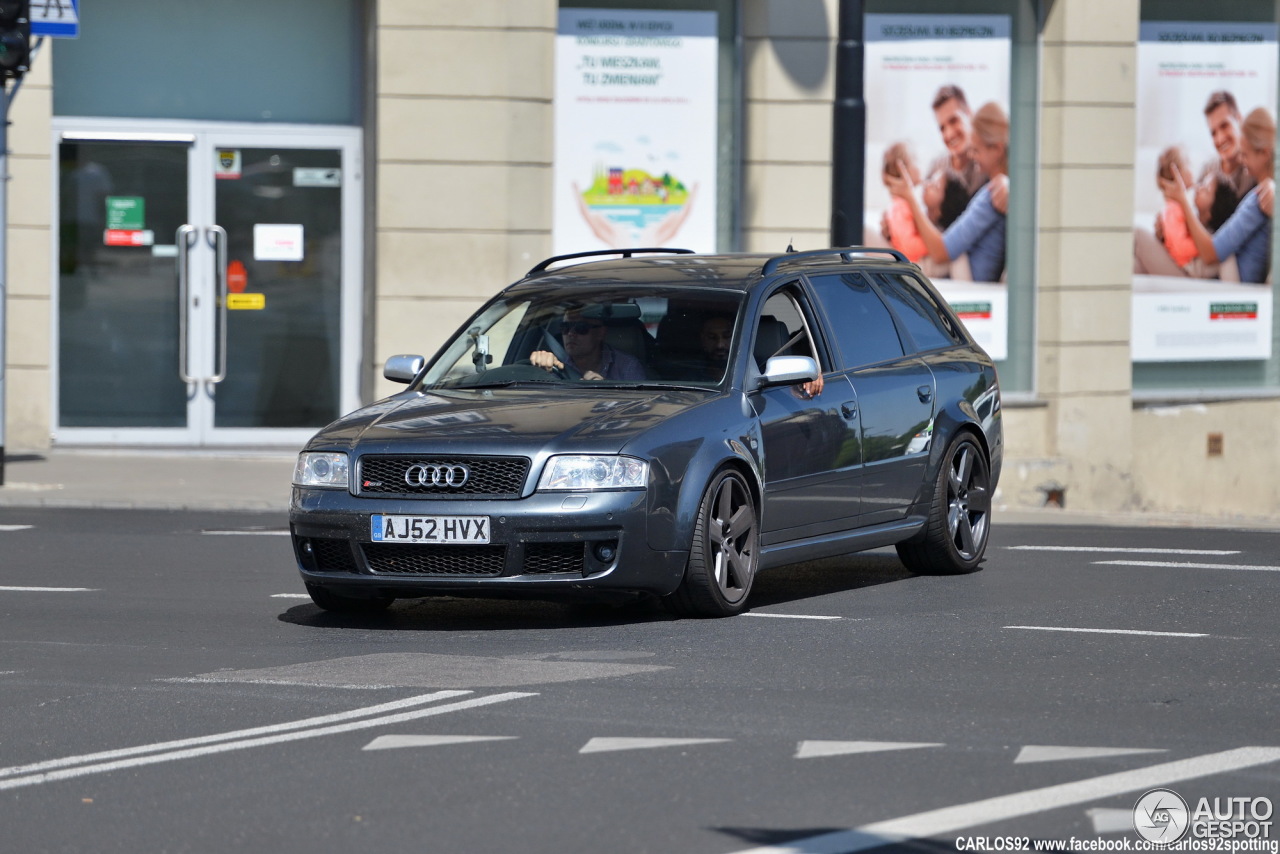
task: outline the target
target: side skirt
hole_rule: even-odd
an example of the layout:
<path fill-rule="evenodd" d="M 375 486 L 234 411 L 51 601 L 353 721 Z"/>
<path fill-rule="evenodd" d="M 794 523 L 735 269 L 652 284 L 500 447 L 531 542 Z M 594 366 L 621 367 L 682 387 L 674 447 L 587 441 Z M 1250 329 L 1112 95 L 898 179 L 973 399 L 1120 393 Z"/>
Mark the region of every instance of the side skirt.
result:
<path fill-rule="evenodd" d="M 865 528 L 774 544 L 761 549 L 760 566 L 761 570 L 817 559 L 893 545 L 909 539 L 921 531 L 928 520 L 923 516 L 911 516 L 906 519 Z"/>

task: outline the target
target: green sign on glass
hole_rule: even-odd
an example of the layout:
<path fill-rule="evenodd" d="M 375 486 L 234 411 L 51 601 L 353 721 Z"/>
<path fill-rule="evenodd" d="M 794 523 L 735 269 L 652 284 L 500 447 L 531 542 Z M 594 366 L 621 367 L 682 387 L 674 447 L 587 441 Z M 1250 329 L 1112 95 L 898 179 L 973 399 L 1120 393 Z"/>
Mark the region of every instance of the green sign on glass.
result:
<path fill-rule="evenodd" d="M 107 196 L 106 201 L 106 228 L 116 230 L 140 230 L 144 228 L 145 216 L 145 202 L 143 197 L 131 196 Z"/>

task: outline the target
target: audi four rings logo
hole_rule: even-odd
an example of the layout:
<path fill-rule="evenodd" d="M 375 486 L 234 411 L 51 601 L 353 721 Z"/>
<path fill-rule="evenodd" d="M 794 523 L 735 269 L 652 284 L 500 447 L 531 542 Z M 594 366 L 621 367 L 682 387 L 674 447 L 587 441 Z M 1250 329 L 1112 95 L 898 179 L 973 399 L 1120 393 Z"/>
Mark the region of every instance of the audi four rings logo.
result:
<path fill-rule="evenodd" d="M 460 488 L 467 482 L 470 472 L 466 466 L 460 465 L 430 464 L 415 464 L 407 469 L 405 476 L 405 482 L 410 486 L 444 486 L 454 488 Z"/>

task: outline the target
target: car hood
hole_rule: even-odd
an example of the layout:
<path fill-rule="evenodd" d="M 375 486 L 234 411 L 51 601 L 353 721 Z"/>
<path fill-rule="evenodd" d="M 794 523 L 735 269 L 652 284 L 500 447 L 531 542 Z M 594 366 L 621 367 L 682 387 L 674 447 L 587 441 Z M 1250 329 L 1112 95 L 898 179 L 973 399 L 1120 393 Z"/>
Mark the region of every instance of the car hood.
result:
<path fill-rule="evenodd" d="M 352 413 L 319 432 L 307 446 L 314 449 L 358 449 L 360 453 L 437 452 L 466 454 L 561 452 L 615 453 L 644 431 L 715 396 L 711 391 L 600 388 L 486 389 L 454 389 L 402 393 Z"/>

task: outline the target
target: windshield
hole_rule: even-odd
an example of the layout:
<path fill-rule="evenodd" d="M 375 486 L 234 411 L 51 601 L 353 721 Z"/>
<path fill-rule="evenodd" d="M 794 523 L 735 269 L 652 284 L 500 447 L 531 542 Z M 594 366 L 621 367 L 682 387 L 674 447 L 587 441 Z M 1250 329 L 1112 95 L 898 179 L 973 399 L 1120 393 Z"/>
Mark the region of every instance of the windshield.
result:
<path fill-rule="evenodd" d="M 679 386 L 714 389 L 724 380 L 743 295 L 739 293 L 683 288 L 635 288 L 612 291 L 604 287 L 588 294 L 578 287 L 569 289 L 520 290 L 500 298 L 484 308 L 444 350 L 425 375 L 424 388 L 477 387 L 532 383 Z"/>

